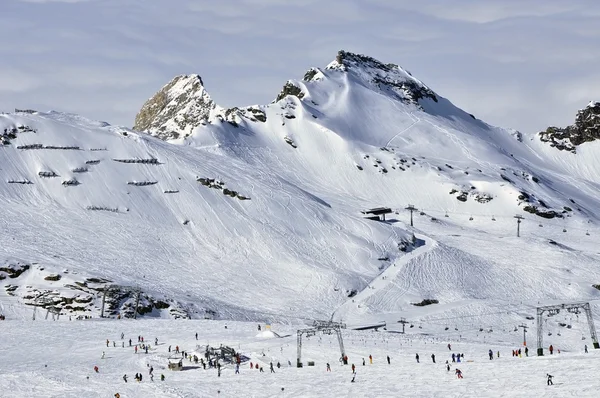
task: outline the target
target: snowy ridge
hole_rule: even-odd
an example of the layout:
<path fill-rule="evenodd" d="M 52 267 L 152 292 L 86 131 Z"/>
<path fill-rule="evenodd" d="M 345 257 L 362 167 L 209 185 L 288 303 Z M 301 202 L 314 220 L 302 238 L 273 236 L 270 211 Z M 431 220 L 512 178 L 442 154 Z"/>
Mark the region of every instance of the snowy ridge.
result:
<path fill-rule="evenodd" d="M 3 303 L 18 311 L 42 290 L 58 290 L 65 297 L 86 300 L 84 313 L 98 314 L 103 287 L 110 284 L 123 287 L 110 313 L 131 315 L 135 289 L 144 291 L 146 316 L 239 319 L 333 319 L 355 323 L 451 317 L 475 316 L 488 323 L 485 314 L 510 309 L 492 322 L 522 322 L 536 303 L 561 300 L 594 300 L 600 297 L 597 244 L 600 171 L 597 142 L 581 144 L 576 155 L 549 147 L 532 135 L 490 126 L 458 108 L 399 67 L 343 51 L 326 69 L 311 68 L 301 80 L 289 80 L 273 104 L 223 109 L 212 103 L 198 75 L 179 79 L 150 103 L 166 96 L 168 107 L 143 106 L 150 133 L 166 139 L 61 113 L 0 115 L 0 131 L 5 130 L 0 194 L 6 206 L 3 222 L 11 238 L 0 254 L 33 265 L 18 278 L 4 279 Z M 368 221 L 359 211 L 384 205 L 394 210 L 387 222 Z M 407 204 L 417 205 L 415 227 L 408 226 Z M 515 237 L 515 214 L 525 215 L 521 238 Z M 44 280 L 49 273 L 63 275 L 64 281 Z"/>

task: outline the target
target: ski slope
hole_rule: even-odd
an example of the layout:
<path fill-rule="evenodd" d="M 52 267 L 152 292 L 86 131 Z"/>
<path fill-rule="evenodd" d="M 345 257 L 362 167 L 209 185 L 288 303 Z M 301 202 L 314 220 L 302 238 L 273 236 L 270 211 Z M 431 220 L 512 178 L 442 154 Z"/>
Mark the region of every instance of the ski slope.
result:
<path fill-rule="evenodd" d="M 324 68 L 312 68 L 303 80 L 291 80 L 287 86 L 297 88 L 270 104 L 226 110 L 213 103 L 197 75 L 178 78 L 179 87 L 195 87 L 184 102 L 209 111 L 194 129 L 184 129 L 167 142 L 152 137 L 157 131 L 139 132 L 70 114 L 47 112 L 1 114 L 0 181 L 3 241 L 0 251 L 0 309 L 11 319 L 31 319 L 32 305 L 72 315 L 100 316 L 104 294 L 110 296 L 106 315 L 133 317 L 139 291 L 141 307 L 139 317 L 211 319 L 293 322 L 332 319 L 356 325 L 395 323 L 402 317 L 418 323 L 446 319 L 468 319 L 474 330 L 524 322 L 536 305 L 568 301 L 592 301 L 595 314 L 600 282 L 597 211 L 600 168 L 597 142 L 582 144 L 575 154 L 550 148 L 533 135 L 491 126 L 455 106 L 400 67 L 346 52 Z M 386 223 L 365 219 L 362 210 L 385 205 L 393 210 Z M 524 215 L 520 237 L 516 237 L 516 214 Z M 415 204 L 414 226 L 410 226 L 407 204 Z M 180 125 L 162 117 L 155 127 Z M 551 219 L 527 212 L 526 208 L 552 215 Z M 438 300 L 437 304 L 415 306 L 425 300 Z M 558 321 L 548 320 L 548 328 L 559 328 Z M 579 346 L 580 335 L 566 347 Z"/>
<path fill-rule="evenodd" d="M 359 396 L 393 397 L 398 396 L 499 397 L 562 397 L 566 396 L 595 397 L 600 384 L 594 375 L 600 355 L 600 349 L 584 354 L 582 343 L 577 350 L 534 358 L 531 345 L 530 357 L 513 358 L 510 351 L 520 348 L 520 333 L 495 333 L 500 342 L 477 342 L 464 337 L 460 340 L 419 333 L 410 328 L 405 335 L 391 333 L 343 331 L 344 341 L 350 365 L 342 366 L 338 360 L 340 355 L 335 336 L 317 335 L 303 340 L 303 362 L 314 361 L 315 367 L 296 368 L 288 365 L 289 360 L 293 365 L 296 359 L 295 328 L 284 325 L 270 325 L 282 338 L 257 338 L 256 323 L 214 321 L 188 321 L 175 323 L 162 320 L 100 320 L 78 321 L 13 321 L 3 323 L 3 359 L 0 363 L 0 391 L 9 392 L 11 397 L 111 397 L 118 392 L 122 398 L 145 397 L 292 397 Z M 230 346 L 250 359 L 240 366 L 240 374 L 235 374 L 233 366 L 224 364 L 220 378 L 215 369 L 205 369 L 184 359 L 185 370 L 177 372 L 166 369 L 169 345 L 174 350 L 176 345 L 190 354 L 202 355 L 207 344 L 217 348 L 222 344 Z M 153 344 L 147 355 L 141 349 L 136 355 L 127 340 L 132 339 L 135 346 L 140 335 Z M 462 353 L 465 357 L 461 363 L 451 363 L 451 353 Z M 547 373 L 554 375 L 553 386 L 546 386 Z M 250 368 L 249 362 L 262 366 L 265 373 Z M 351 364 L 357 365 L 355 382 L 351 383 L 352 376 Z M 456 368 L 461 369 L 464 379 L 458 379 L 454 374 Z M 133 381 L 136 373 L 144 375 L 142 382 Z M 150 380 L 149 365 L 154 368 L 154 380 Z M 489 361 L 488 349 L 493 349 L 494 359 Z M 273 361 L 275 373 L 270 373 L 269 365 Z M 326 372 L 326 363 L 331 365 L 332 372 Z M 446 370 L 446 359 L 450 362 L 451 370 Z M 127 384 L 121 379 L 125 374 L 129 377 Z M 94 373 L 93 366 L 98 366 L 100 372 Z M 420 355 L 420 364 L 415 359 L 416 353 Z M 160 381 L 160 374 L 165 374 L 165 381 Z M 431 354 L 435 355 L 436 363 L 432 363 Z M 474 332 L 465 335 L 475 338 Z M 369 363 L 369 354 L 373 359 L 373 364 Z M 153 345 L 156 337 L 160 344 Z M 390 355 L 390 365 L 385 359 Z"/>

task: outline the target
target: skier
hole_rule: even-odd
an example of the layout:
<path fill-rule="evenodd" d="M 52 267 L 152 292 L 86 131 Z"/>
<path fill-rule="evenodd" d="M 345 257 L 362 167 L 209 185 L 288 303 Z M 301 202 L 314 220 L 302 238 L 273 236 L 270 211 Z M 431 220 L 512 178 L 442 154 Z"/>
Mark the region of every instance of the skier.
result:
<path fill-rule="evenodd" d="M 106 347 L 109 347 L 109 341 L 107 338 L 106 343 Z"/>
<path fill-rule="evenodd" d="M 273 364 L 274 363 L 270 362 L 270 371 L 271 373 L 275 373 L 273 366 Z"/>
<path fill-rule="evenodd" d="M 121 336 L 122 341 L 124 338 L 124 334 L 122 331 Z"/>
<path fill-rule="evenodd" d="M 450 352 L 451 350 L 451 346 L 450 342 L 447 346 L 449 350 Z"/>
<path fill-rule="evenodd" d="M 124 340 L 122 343 L 122 348 L 124 348 Z"/>
<path fill-rule="evenodd" d="M 171 345 L 169 345 L 168 350 L 169 354 L 171 351 Z"/>
<path fill-rule="evenodd" d="M 500 351 L 498 351 L 497 354 L 497 358 L 500 358 Z"/>
<path fill-rule="evenodd" d="M 123 379 L 126 384 L 127 382 L 127 376 L 128 375 L 124 374 Z"/>
<path fill-rule="evenodd" d="M 145 348 L 145 354 L 149 353 L 148 352 L 148 345 L 146 345 Z"/>
<path fill-rule="evenodd" d="M 177 345 L 175 349 L 175 352 L 178 353 L 179 353 L 179 346 Z"/>
<path fill-rule="evenodd" d="M 553 383 L 552 378 L 555 377 L 549 374 L 547 374 L 547 384 L 548 386 L 553 385 Z"/>
<path fill-rule="evenodd" d="M 258 331 L 261 331 L 261 326 L 259 323 L 258 327 Z"/>
<path fill-rule="evenodd" d="M 354 374 L 355 372 L 355 366 L 356 365 L 352 364 L 351 369 Z"/>
<path fill-rule="evenodd" d="M 116 341 L 113 341 L 113 347 L 116 347 Z"/>
<path fill-rule="evenodd" d="M 455 371 L 455 373 L 457 376 L 457 378 L 461 379 L 463 378 L 462 373 L 462 371 L 461 370 L 457 368 Z"/>
<path fill-rule="evenodd" d="M 129 339 L 129 344 L 130 348 L 132 345 L 132 341 L 133 340 Z"/>
<path fill-rule="evenodd" d="M 165 378 L 164 374 L 161 374 L 161 381 L 164 381 L 165 379 Z"/>
<path fill-rule="evenodd" d="M 419 357 L 418 352 L 415 357 L 418 364 L 419 362 L 420 364 L 419 360 Z"/>
<path fill-rule="evenodd" d="M 518 354 L 519 358 L 522 358 L 522 352 L 520 348 L 518 351 Z"/>
<path fill-rule="evenodd" d="M 103 350 L 101 358 L 102 359 L 106 358 L 105 357 L 105 353 Z"/>
<path fill-rule="evenodd" d="M 134 348 L 135 354 L 137 354 L 138 350 L 137 344 Z"/>
<path fill-rule="evenodd" d="M 553 351 L 554 349 L 552 345 L 550 345 L 549 348 L 550 354 L 553 355 Z"/>
<path fill-rule="evenodd" d="M 281 365 L 279 361 L 277 364 L 277 368 L 280 369 L 281 367 Z"/>
<path fill-rule="evenodd" d="M 446 368 L 447 366 L 447 370 L 449 373 L 450 369 L 450 366 L 447 362 L 446 366 L 447 364 Z"/>
<path fill-rule="evenodd" d="M 251 369 L 255 368 L 254 367 L 253 363 L 251 361 L 250 364 Z"/>
<path fill-rule="evenodd" d="M 529 353 L 528 346 L 527 348 L 526 346 L 524 351 L 527 358 L 528 356 L 528 351 Z"/>
<path fill-rule="evenodd" d="M 372 355 L 369 355 L 370 364 L 374 364 L 373 363 Z"/>
<path fill-rule="evenodd" d="M 457 354 L 456 357 L 456 362 L 459 363 L 461 362 L 461 354 Z"/>
<path fill-rule="evenodd" d="M 390 358 L 388 354 L 387 359 L 388 365 L 390 365 Z"/>
<path fill-rule="evenodd" d="M 588 353 L 588 348 L 586 344 L 584 347 L 584 352 L 587 353 Z"/>
<path fill-rule="evenodd" d="M 365 366 L 365 360 L 366 359 L 362 358 L 362 365 Z"/>
<path fill-rule="evenodd" d="M 264 372 L 262 365 L 259 370 L 261 371 L 259 372 Z"/>
<path fill-rule="evenodd" d="M 158 345 L 158 338 L 155 338 L 155 345 Z"/>
<path fill-rule="evenodd" d="M 353 375 L 353 377 L 351 381 L 353 384 L 355 382 L 356 372 L 354 372 Z"/>
<path fill-rule="evenodd" d="M 456 362 L 456 356 L 453 352 L 452 354 L 452 361 L 453 363 Z"/>
<path fill-rule="evenodd" d="M 239 368 L 239 364 L 236 364 L 235 373 L 236 374 L 240 374 Z"/>
<path fill-rule="evenodd" d="M 93 368 L 96 373 L 99 373 L 99 369 L 98 366 L 94 366 L 94 368 Z"/>
<path fill-rule="evenodd" d="M 493 351 L 490 349 L 488 353 L 489 355 L 489 359 L 492 360 L 493 360 Z"/>
<path fill-rule="evenodd" d="M 326 370 L 327 372 L 331 372 L 330 364 L 328 362 L 326 365 Z"/>
<path fill-rule="evenodd" d="M 153 368 L 151 365 L 149 372 L 150 375 L 154 374 L 153 373 Z"/>
<path fill-rule="evenodd" d="M 198 334 L 196 331 L 195 335 L 195 339 L 198 340 Z"/>
<path fill-rule="evenodd" d="M 435 354 L 431 354 L 432 362 L 435 364 L 436 363 L 435 358 Z"/>

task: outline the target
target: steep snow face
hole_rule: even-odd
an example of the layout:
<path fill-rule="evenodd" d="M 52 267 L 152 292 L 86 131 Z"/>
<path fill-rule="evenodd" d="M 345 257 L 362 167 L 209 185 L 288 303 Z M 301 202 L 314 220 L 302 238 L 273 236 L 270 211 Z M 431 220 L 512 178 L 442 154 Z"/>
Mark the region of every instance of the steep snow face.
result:
<path fill-rule="evenodd" d="M 175 139 L 191 133 L 193 129 L 209 120 L 212 114 L 218 111 L 217 107 L 204 87 L 200 75 L 181 75 L 176 77 L 146 102 L 136 117 L 134 129 L 147 132 L 164 140 Z"/>
<path fill-rule="evenodd" d="M 339 51 L 335 60 L 328 65 L 326 69 L 331 70 L 337 70 L 347 72 L 355 76 L 358 80 L 400 100 L 418 105 L 420 100 L 426 98 L 438 102 L 436 94 L 408 72 L 395 64 L 385 64 L 373 58 L 363 55 L 356 54 L 343 51 Z"/>
<path fill-rule="evenodd" d="M 0 200 L 4 205 L 1 219 L 4 243 L 0 247 L 0 312 L 25 310 L 21 303 L 33 304 L 70 313 L 99 315 L 104 292 L 109 288 L 106 314 L 133 316 L 138 288 L 143 292 L 139 312 L 147 316 L 170 317 L 265 318 L 257 312 L 272 313 L 274 318 L 296 314 L 327 319 L 335 307 L 345 301 L 351 290 L 359 290 L 379 271 L 381 255 L 396 258 L 403 254 L 398 248 L 410 245 L 411 235 L 401 227 L 366 221 L 359 212 L 363 205 L 361 198 L 347 198 L 342 194 L 324 194 L 306 182 L 286 180 L 272 171 L 268 163 L 254 165 L 209 151 L 173 145 L 146 135 L 61 113 L 20 114 L 0 115 L 0 131 L 7 130 L 5 146 L 0 147 Z"/>

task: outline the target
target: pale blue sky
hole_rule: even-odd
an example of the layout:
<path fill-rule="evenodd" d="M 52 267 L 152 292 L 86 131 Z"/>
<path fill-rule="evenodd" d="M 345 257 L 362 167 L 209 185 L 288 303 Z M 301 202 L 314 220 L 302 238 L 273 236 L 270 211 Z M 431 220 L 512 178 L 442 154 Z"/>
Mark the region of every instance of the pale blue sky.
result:
<path fill-rule="evenodd" d="M 3 0 L 0 15 L 0 110 L 11 111 L 14 107 L 67 111 L 116 124 L 131 126 L 136 113 L 147 98 L 177 74 L 199 73 L 209 92 L 221 106 L 264 104 L 273 100 L 287 79 L 298 78 L 311 66 L 326 66 L 340 49 L 367 54 L 386 62 L 397 63 L 463 109 L 492 124 L 534 132 L 551 124 L 564 125 L 572 122 L 575 112 L 593 99 L 600 100 L 600 0 L 295 0 Z"/>

